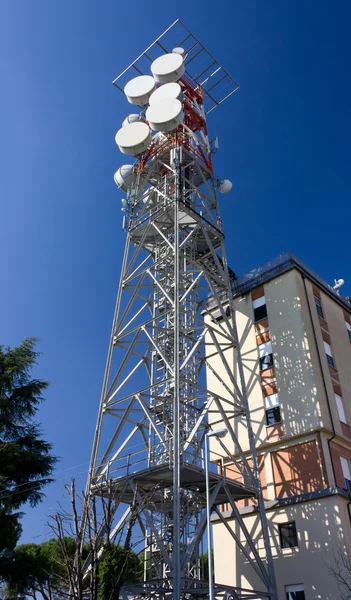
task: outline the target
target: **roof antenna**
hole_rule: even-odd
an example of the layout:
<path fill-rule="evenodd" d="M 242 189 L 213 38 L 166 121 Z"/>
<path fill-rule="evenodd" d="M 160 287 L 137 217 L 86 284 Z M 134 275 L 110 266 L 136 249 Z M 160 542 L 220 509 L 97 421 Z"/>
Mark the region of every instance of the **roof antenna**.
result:
<path fill-rule="evenodd" d="M 344 284 L 345 283 L 343 279 L 342 278 L 337 280 L 335 279 L 334 278 L 334 283 L 333 290 L 337 291 L 338 295 L 339 294 L 341 293 L 338 291 Z"/>

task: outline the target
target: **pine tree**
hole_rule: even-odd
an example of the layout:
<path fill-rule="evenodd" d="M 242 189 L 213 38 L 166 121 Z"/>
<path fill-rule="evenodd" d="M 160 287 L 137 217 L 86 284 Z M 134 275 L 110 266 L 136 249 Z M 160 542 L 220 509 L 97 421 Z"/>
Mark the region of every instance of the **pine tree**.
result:
<path fill-rule="evenodd" d="M 23 341 L 18 347 L 12 348 L 0 346 L 0 564 L 4 564 L 14 549 L 22 531 L 20 520 L 22 514 L 19 509 L 26 503 L 35 506 L 43 497 L 42 488 L 52 481 L 51 475 L 57 459 L 51 455 L 52 445 L 41 439 L 40 427 L 34 420 L 38 408 L 43 399 L 42 393 L 49 386 L 47 381 L 31 378 L 31 372 L 37 361 L 38 354 L 35 350 L 36 338 L 30 338 Z"/>

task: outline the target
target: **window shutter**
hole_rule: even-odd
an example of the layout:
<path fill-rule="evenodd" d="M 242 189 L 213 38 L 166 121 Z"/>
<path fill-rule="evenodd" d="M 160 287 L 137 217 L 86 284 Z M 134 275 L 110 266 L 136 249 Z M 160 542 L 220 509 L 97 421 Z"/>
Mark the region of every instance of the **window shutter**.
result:
<path fill-rule="evenodd" d="M 253 308 L 255 309 L 266 304 L 266 301 L 265 296 L 263 296 L 257 299 L 253 300 Z"/>
<path fill-rule="evenodd" d="M 261 358 L 267 355 L 272 354 L 272 346 L 270 341 L 268 342 L 266 342 L 258 346 L 259 353 L 259 357 Z"/>
<path fill-rule="evenodd" d="M 340 456 L 341 465 L 342 467 L 343 475 L 345 479 L 351 480 L 350 470 L 349 465 L 349 461 L 345 458 L 342 456 Z"/>
<path fill-rule="evenodd" d="M 304 591 L 304 587 L 303 584 L 298 584 L 294 585 L 290 585 L 286 586 L 286 592 L 293 592 Z"/>
<path fill-rule="evenodd" d="M 265 408 L 266 410 L 272 408 L 276 406 L 279 406 L 279 398 L 277 393 L 274 393 L 269 396 L 265 397 Z"/>
<path fill-rule="evenodd" d="M 324 340 L 324 346 L 326 354 L 327 354 L 332 357 L 333 356 L 332 353 L 330 345 L 326 342 Z"/>
<path fill-rule="evenodd" d="M 335 394 L 336 403 L 339 417 L 340 421 L 346 424 L 347 422 L 344 410 L 343 402 L 342 399 L 339 395 Z"/>

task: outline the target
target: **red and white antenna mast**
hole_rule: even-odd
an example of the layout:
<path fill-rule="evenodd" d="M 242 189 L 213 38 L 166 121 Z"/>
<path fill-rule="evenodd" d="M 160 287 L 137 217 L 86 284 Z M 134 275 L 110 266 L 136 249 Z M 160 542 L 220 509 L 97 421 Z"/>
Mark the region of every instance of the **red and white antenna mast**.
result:
<path fill-rule="evenodd" d="M 87 486 L 88 494 L 101 496 L 113 489 L 116 514 L 116 533 L 144 557 L 144 573 L 138 582 L 123 585 L 122 598 L 232 598 L 262 598 L 278 599 L 241 357 L 231 287 L 235 275 L 227 262 L 216 191 L 230 192 L 231 182 L 215 177 L 211 156 L 216 147 L 208 137 L 207 115 L 238 89 L 237 83 L 184 25 L 178 19 L 113 82 L 134 109 L 115 136 L 120 152 L 133 157 L 133 161 L 120 167 L 115 175 L 115 181 L 124 194 L 122 206 L 126 242 Z M 208 580 L 203 559 L 204 549 L 211 547 L 210 516 L 214 511 L 225 524 L 220 506 L 230 504 L 244 542 L 228 527 L 261 583 L 259 590 L 244 590 Z M 234 481 L 208 465 L 207 446 L 209 433 L 220 429 L 223 447 L 234 449 L 234 459 L 243 476 Z M 260 558 L 255 542 L 250 536 L 237 507 L 238 499 L 256 498 L 267 559 Z M 245 425 L 252 459 L 250 465 L 239 443 L 233 423 L 237 419 Z M 212 369 L 210 358 L 215 353 L 219 356 L 215 389 L 210 389 L 206 380 L 206 369 Z M 121 505 L 128 505 L 123 517 L 118 518 Z M 213 560 L 209 551 L 210 573 Z M 219 318 L 213 317 L 214 306 Z"/>

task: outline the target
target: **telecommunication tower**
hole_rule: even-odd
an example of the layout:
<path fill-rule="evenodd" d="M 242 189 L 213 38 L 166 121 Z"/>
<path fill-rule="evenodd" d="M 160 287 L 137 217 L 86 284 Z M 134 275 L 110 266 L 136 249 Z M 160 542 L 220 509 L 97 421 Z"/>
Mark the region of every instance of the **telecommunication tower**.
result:
<path fill-rule="evenodd" d="M 124 193 L 122 208 L 126 242 L 87 486 L 87 493 L 102 496 L 112 487 L 115 496 L 116 526 L 120 541 L 135 537 L 133 548 L 140 546 L 146 568 L 139 582 L 123 586 L 123 598 L 223 598 L 227 599 L 262 598 L 278 599 L 252 429 L 249 412 L 231 288 L 235 275 L 227 264 L 222 227 L 216 194 L 229 192 L 232 184 L 215 176 L 211 157 L 218 144 L 209 139 L 206 116 L 239 88 L 237 83 L 184 25 L 178 19 L 113 82 L 137 111 L 127 117 L 116 135 L 116 142 L 121 152 L 134 157 L 134 161 L 119 168 L 115 175 L 116 184 Z M 227 527 L 261 583 L 259 590 L 231 587 L 208 579 L 204 562 L 209 515 L 213 513 L 225 523 L 220 507 L 229 504 L 243 535 Z M 228 445 L 234 448 L 235 462 L 242 475 L 241 481 L 228 478 L 217 468 L 206 469 L 205 443 L 208 433 L 224 426 L 226 435 L 222 446 L 229 456 Z M 238 499 L 256 498 L 265 552 L 263 559 L 245 526 L 237 506 Z M 216 374 L 218 384 L 214 390 L 207 387 L 206 374 L 212 354 L 217 353 L 223 367 Z M 245 423 L 251 455 L 251 462 L 240 447 L 233 423 L 236 417 Z M 214 305 L 220 318 L 212 317 Z"/>

